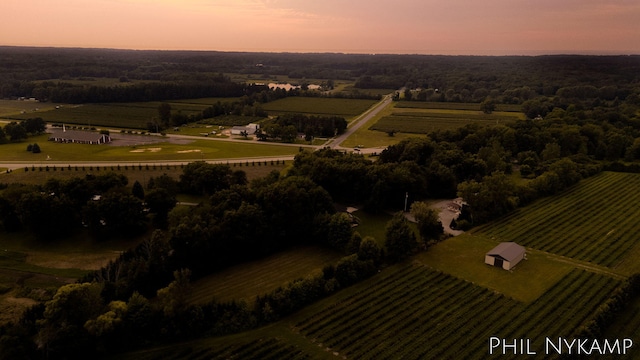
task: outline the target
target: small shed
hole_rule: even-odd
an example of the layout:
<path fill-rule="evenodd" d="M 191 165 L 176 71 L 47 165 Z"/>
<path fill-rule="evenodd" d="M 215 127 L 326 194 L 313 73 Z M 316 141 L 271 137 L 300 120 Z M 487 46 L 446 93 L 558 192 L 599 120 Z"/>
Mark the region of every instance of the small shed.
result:
<path fill-rule="evenodd" d="M 485 254 L 485 263 L 494 266 L 509 270 L 513 269 L 521 260 L 525 258 L 526 249 L 524 247 L 513 242 L 503 242 Z"/>

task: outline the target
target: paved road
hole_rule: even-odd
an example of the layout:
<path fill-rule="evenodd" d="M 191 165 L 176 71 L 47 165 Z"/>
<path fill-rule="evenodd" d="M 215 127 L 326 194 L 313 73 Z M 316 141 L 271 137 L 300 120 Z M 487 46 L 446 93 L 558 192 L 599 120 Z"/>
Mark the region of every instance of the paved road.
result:
<path fill-rule="evenodd" d="M 334 149 L 340 149 L 344 150 L 349 149 L 341 146 L 341 143 L 344 141 L 356 131 L 374 117 L 392 102 L 392 97 L 390 93 L 384 97 L 380 102 L 351 122 L 345 132 L 339 136 L 329 140 L 322 147 L 330 147 Z M 359 150 L 363 153 L 381 152 L 384 148 L 364 148 Z"/>

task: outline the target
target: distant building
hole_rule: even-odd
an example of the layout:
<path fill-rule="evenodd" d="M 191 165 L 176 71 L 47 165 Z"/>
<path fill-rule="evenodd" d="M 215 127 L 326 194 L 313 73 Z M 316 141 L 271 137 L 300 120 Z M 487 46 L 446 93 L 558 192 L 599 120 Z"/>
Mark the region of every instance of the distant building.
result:
<path fill-rule="evenodd" d="M 503 242 L 485 254 L 485 263 L 494 266 L 509 270 L 513 269 L 521 260 L 525 258 L 526 249 L 524 247 L 513 242 Z"/>
<path fill-rule="evenodd" d="M 67 130 L 65 131 L 57 131 L 49 136 L 49 141 L 68 143 L 93 144 L 101 144 L 110 143 L 111 139 L 109 135 L 96 132 L 88 131 Z"/>
<path fill-rule="evenodd" d="M 259 126 L 260 125 L 251 123 L 245 126 L 233 126 L 231 129 L 231 134 L 234 135 L 242 135 L 242 131 L 243 133 L 245 130 L 248 135 L 252 135 L 256 133 L 256 132 L 259 128 Z"/>

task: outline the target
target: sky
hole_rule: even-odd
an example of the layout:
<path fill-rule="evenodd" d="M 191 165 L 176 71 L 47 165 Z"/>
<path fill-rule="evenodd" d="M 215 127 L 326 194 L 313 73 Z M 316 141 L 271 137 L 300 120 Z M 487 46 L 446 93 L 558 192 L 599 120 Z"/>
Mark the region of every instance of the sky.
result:
<path fill-rule="evenodd" d="M 312 0 L 0 0 L 0 45 L 138 49 L 292 52 L 322 52 L 474 55 L 531 55 L 564 53 L 579 54 L 640 54 L 640 0 Z"/>

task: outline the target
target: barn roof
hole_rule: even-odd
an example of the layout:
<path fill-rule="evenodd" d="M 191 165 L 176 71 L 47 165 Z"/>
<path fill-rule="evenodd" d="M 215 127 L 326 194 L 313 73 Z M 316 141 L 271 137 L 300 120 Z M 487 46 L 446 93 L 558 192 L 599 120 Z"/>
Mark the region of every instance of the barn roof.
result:
<path fill-rule="evenodd" d="M 516 259 L 520 256 L 526 251 L 524 247 L 513 242 L 503 242 L 488 252 L 487 255 L 492 256 L 499 256 L 503 258 L 508 261 L 512 261 Z"/>
<path fill-rule="evenodd" d="M 51 135 L 49 139 L 60 139 L 80 141 L 92 141 L 97 142 L 102 138 L 103 134 L 96 132 L 71 130 L 67 130 L 63 132 L 57 132 Z"/>
<path fill-rule="evenodd" d="M 52 133 L 49 137 L 50 140 L 65 140 L 69 141 L 100 142 L 104 135 L 98 132 L 92 131 L 67 130 L 65 131 L 56 131 Z"/>

